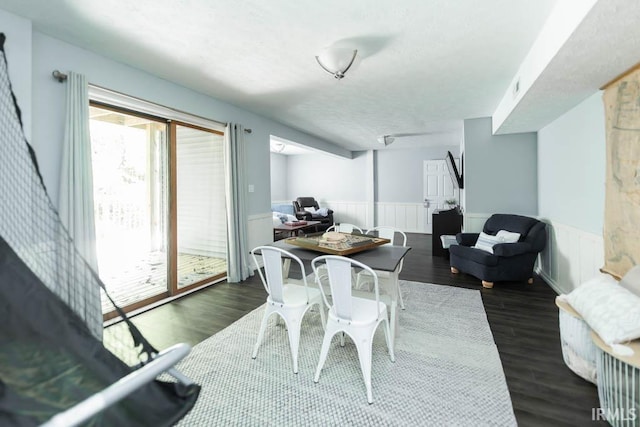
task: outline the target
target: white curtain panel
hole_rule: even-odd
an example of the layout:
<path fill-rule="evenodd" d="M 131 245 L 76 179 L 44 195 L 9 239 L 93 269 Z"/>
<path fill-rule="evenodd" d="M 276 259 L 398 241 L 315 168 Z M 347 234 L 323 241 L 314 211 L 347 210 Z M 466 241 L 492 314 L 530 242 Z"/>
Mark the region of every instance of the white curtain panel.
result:
<path fill-rule="evenodd" d="M 225 135 L 224 154 L 226 173 L 226 204 L 228 233 L 227 256 L 227 281 L 233 283 L 240 282 L 253 275 L 253 270 L 250 264 L 247 232 L 248 228 L 248 221 L 246 195 L 247 190 L 245 145 L 244 138 L 244 129 L 241 125 L 230 123 L 226 126 Z"/>
<path fill-rule="evenodd" d="M 59 212 L 60 218 L 74 240 L 77 249 L 94 271 L 98 271 L 94 209 L 91 144 L 89 129 L 89 110 L 88 85 L 85 75 L 69 72 L 66 84 L 66 115 L 61 172 L 60 179 Z"/>

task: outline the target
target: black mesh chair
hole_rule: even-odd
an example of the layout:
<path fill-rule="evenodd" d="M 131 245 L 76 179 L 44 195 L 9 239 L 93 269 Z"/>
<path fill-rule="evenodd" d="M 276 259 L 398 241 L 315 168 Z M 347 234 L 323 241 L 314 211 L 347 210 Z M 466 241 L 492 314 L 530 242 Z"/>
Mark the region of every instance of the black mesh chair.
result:
<path fill-rule="evenodd" d="M 321 210 L 314 197 L 298 197 L 293 203 L 296 217 L 301 220 L 312 221 L 321 221 L 316 227 L 316 231 L 323 231 L 325 230 L 334 224 L 333 214 L 333 210 L 327 209 L 326 216 L 323 212 L 310 212 L 304 208 L 311 208 L 315 211 Z"/>
<path fill-rule="evenodd" d="M 492 288 L 495 281 L 514 281 L 527 280 L 529 284 L 533 283 L 533 270 L 538 253 L 542 251 L 546 244 L 546 224 L 534 218 L 524 216 L 508 214 L 494 214 L 485 223 L 483 232 L 494 237 L 501 230 L 520 234 L 518 241 L 513 243 L 496 243 L 493 247 L 493 253 L 473 247 L 478 240 L 479 233 L 460 233 L 456 235 L 457 245 L 449 246 L 451 271 L 455 274 L 462 272 L 468 273 L 482 280 L 483 287 Z"/>

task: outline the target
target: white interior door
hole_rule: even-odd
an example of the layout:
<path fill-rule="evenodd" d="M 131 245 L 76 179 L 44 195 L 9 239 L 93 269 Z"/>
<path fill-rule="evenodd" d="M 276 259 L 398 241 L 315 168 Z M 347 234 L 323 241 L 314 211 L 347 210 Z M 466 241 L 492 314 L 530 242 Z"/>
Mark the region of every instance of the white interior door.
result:
<path fill-rule="evenodd" d="M 431 235 L 432 231 L 432 215 L 434 210 L 446 208 L 444 201 L 455 197 L 453 184 L 444 160 L 425 160 L 423 168 L 423 182 L 424 216 L 425 232 Z"/>

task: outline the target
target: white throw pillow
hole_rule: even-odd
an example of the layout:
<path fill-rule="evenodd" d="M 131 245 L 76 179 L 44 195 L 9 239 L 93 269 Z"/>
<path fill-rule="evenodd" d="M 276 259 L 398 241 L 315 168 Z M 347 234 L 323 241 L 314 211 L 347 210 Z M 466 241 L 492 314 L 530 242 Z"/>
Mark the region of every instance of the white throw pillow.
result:
<path fill-rule="evenodd" d="M 493 246 L 498 243 L 501 243 L 500 239 L 496 236 L 491 235 L 481 232 L 477 240 L 475 245 L 473 247 L 493 254 Z"/>
<path fill-rule="evenodd" d="M 501 243 L 514 243 L 518 241 L 520 237 L 520 233 L 510 232 L 506 230 L 501 230 L 496 233 L 496 237 L 498 237 L 499 238 Z"/>
<path fill-rule="evenodd" d="M 315 213 L 316 211 L 317 210 L 313 207 L 305 207 L 304 209 L 303 207 L 304 211 L 314 214 L 312 213 Z"/>
<path fill-rule="evenodd" d="M 623 287 L 630 291 L 636 295 L 640 296 L 640 265 L 636 265 L 629 270 L 622 278 L 618 284 Z"/>
<path fill-rule="evenodd" d="M 589 325 L 602 339 L 609 346 L 633 340 L 640 337 L 640 298 L 628 290 L 618 284 L 614 278 L 605 274 L 601 274 L 581 285 L 566 296 L 567 301 L 583 318 Z"/>

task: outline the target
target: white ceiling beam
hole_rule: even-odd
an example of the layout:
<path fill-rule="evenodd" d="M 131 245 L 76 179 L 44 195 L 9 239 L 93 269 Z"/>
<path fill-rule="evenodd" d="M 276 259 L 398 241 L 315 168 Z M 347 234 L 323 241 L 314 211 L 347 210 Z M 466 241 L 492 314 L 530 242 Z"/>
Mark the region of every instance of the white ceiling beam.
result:
<path fill-rule="evenodd" d="M 492 130 L 494 134 L 504 133 L 501 128 L 533 85 L 577 28 L 598 0 L 560 0 L 554 8 L 538 36 L 511 82 L 498 106 L 492 116 Z"/>

